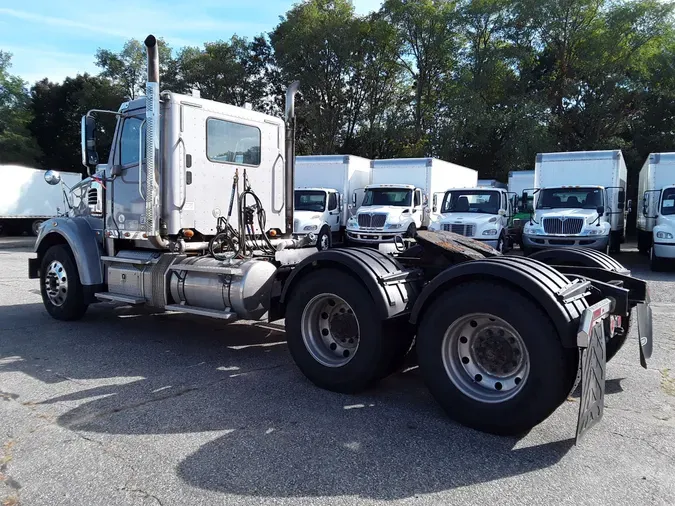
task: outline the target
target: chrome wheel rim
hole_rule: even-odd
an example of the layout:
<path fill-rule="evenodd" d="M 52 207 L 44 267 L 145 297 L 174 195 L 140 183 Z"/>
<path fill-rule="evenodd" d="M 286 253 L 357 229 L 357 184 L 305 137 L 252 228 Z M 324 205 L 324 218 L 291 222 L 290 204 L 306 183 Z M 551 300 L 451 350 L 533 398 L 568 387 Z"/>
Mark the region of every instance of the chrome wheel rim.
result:
<path fill-rule="evenodd" d="M 44 283 L 47 296 L 51 303 L 55 306 L 62 306 L 66 301 L 68 293 L 68 275 L 62 263 L 57 260 L 53 260 L 49 265 L 46 272 Z"/>
<path fill-rule="evenodd" d="M 320 250 L 327 250 L 329 247 L 329 239 L 327 234 L 325 234 L 321 236 L 320 241 Z"/>
<path fill-rule="evenodd" d="M 301 327 L 302 338 L 306 348 L 316 361 L 327 367 L 342 367 L 352 360 L 358 349 L 360 340 L 360 330 L 358 321 L 351 306 L 343 299 L 333 294 L 324 294 L 316 296 L 309 301 L 302 314 Z"/>
<path fill-rule="evenodd" d="M 485 403 L 497 403 L 506 401 L 514 397 L 522 390 L 528 379 L 530 368 L 529 354 L 521 336 L 508 322 L 496 316 L 485 313 L 475 313 L 458 318 L 446 331 L 442 345 L 442 357 L 447 374 L 455 386 L 465 395 L 474 400 Z"/>

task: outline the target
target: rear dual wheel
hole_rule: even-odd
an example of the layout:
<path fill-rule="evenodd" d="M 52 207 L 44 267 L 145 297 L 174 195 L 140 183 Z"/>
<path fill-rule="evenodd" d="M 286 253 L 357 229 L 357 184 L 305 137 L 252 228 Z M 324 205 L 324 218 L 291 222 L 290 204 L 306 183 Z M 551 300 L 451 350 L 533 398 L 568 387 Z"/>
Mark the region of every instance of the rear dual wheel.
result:
<path fill-rule="evenodd" d="M 393 332 L 388 331 L 383 321 L 377 318 L 378 309 L 369 293 L 361 283 L 350 275 L 340 270 L 325 268 L 307 275 L 297 287 L 288 303 L 286 315 L 287 342 L 293 359 L 306 377 L 320 388 L 343 393 L 355 393 L 365 389 L 400 367 L 412 341 L 412 334 L 400 329 Z"/>
<path fill-rule="evenodd" d="M 455 287 L 436 299 L 423 316 L 417 337 L 417 353 L 421 372 L 431 393 L 451 417 L 463 424 L 482 431 L 505 435 L 522 433 L 545 419 L 564 401 L 575 381 L 578 362 L 577 350 L 563 347 L 556 329 L 547 314 L 531 299 L 510 287 L 479 282 L 470 282 Z"/>

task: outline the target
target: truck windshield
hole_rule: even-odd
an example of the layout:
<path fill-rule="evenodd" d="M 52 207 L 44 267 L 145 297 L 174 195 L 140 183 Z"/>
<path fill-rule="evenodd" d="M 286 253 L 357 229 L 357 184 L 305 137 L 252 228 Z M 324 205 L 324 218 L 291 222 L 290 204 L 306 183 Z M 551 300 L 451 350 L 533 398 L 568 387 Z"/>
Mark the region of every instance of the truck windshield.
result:
<path fill-rule="evenodd" d="M 375 188 L 366 190 L 363 202 L 363 206 L 375 206 L 379 205 L 386 206 L 400 206 L 407 207 L 411 206 L 412 200 L 412 190 L 406 189 Z"/>
<path fill-rule="evenodd" d="M 322 212 L 325 210 L 326 200 L 326 193 L 322 191 L 298 191 L 296 190 L 294 194 L 294 210 L 299 211 L 305 211 Z"/>
<path fill-rule="evenodd" d="M 675 188 L 669 188 L 663 191 L 661 214 L 664 215 L 675 215 Z"/>
<path fill-rule="evenodd" d="M 495 191 L 477 190 L 454 190 L 446 192 L 443 203 L 442 209 L 442 213 L 461 212 L 489 214 L 497 214 L 500 208 L 500 193 Z"/>
<path fill-rule="evenodd" d="M 603 205 L 602 188 L 550 188 L 541 190 L 537 200 L 537 209 L 559 209 L 563 208 L 582 209 L 596 209 Z"/>

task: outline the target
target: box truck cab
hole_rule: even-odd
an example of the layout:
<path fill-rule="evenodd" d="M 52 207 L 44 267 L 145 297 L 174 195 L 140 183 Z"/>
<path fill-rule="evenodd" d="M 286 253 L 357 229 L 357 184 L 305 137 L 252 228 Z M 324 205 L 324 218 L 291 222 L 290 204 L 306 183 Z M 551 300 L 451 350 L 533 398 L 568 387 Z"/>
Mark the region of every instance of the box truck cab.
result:
<path fill-rule="evenodd" d="M 538 154 L 535 167 L 534 208 L 523 230 L 523 247 L 527 251 L 565 246 L 582 246 L 603 251 L 618 252 L 624 239 L 626 203 L 625 199 L 627 172 L 621 150 L 611 151 L 579 152 Z M 528 195 L 522 194 L 521 204 L 526 207 Z"/>
<path fill-rule="evenodd" d="M 513 212 L 513 207 L 506 190 L 501 188 L 478 188 L 451 189 L 444 194 L 439 216 L 435 216 L 428 230 L 436 231 L 441 230 L 455 233 L 481 241 L 502 252 L 506 251 L 510 246 L 508 231 Z"/>
<path fill-rule="evenodd" d="M 638 249 L 643 253 L 650 253 L 650 263 L 653 270 L 661 270 L 666 262 L 675 260 L 675 153 L 657 153 L 649 156 L 639 175 L 638 196 L 641 207 L 638 212 L 637 226 L 638 234 Z"/>
<path fill-rule="evenodd" d="M 477 172 L 471 169 L 433 158 L 405 159 L 375 160 L 371 163 L 372 171 L 372 183 L 365 188 L 365 194 L 356 215 L 350 218 L 347 224 L 347 236 L 349 241 L 365 244 L 375 244 L 393 242 L 396 237 L 414 237 L 417 230 L 429 227 L 432 211 L 429 206 L 429 197 L 444 193 L 447 188 L 456 187 L 476 187 Z M 355 206 L 358 202 L 358 196 L 353 195 L 352 201 Z"/>
<path fill-rule="evenodd" d="M 297 156 L 295 166 L 295 178 L 293 235 L 299 239 L 310 233 L 317 235 L 317 249 L 322 250 L 330 248 L 334 242 L 343 242 L 348 217 L 355 211 L 354 206 L 350 205 L 350 195 L 362 195 L 365 187 L 371 182 L 371 160 L 351 155 L 319 155 L 317 156 Z"/>

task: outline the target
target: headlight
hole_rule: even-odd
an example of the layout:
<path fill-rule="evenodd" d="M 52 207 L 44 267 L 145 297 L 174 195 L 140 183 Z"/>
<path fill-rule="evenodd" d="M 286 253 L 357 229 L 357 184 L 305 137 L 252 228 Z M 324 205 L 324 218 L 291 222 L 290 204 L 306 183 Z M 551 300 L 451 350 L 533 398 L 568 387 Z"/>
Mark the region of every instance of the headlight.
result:
<path fill-rule="evenodd" d="M 673 239 L 673 234 L 668 232 L 658 232 L 657 234 L 657 238 L 662 239 Z"/>
<path fill-rule="evenodd" d="M 497 229 L 491 229 L 483 231 L 482 235 L 487 236 L 492 236 L 497 235 Z"/>
<path fill-rule="evenodd" d="M 404 226 L 400 223 L 388 223 L 390 224 L 386 224 L 385 227 L 387 229 L 399 229 L 403 227 Z"/>
<path fill-rule="evenodd" d="M 543 229 L 534 227 L 530 227 L 532 228 L 525 228 L 523 232 L 524 234 L 529 235 L 544 235 L 544 233 Z"/>
<path fill-rule="evenodd" d="M 318 229 L 318 225 L 307 225 L 309 226 L 305 226 L 303 230 L 306 231 L 314 231 Z"/>
<path fill-rule="evenodd" d="M 594 235 L 592 236 L 601 235 L 607 235 L 609 232 L 609 230 L 605 230 L 604 228 L 596 227 L 593 228 L 586 231 L 586 235 Z"/>

